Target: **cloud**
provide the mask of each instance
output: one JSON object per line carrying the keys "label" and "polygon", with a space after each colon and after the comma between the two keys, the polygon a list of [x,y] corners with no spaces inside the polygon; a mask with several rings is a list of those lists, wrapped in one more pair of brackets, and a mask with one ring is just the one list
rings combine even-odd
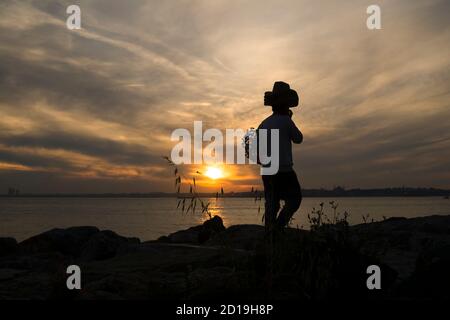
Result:
{"label": "cloud", "polygon": [[[223,129],[256,127],[263,118],[270,114],[270,108],[262,107],[262,94],[277,80],[287,81],[300,92],[301,107],[296,110],[294,118],[304,133],[304,144],[295,149],[296,168],[305,187],[331,186],[340,184],[365,187],[409,184],[448,187],[450,172],[446,165],[450,157],[449,115],[450,73],[450,26],[446,13],[450,7],[448,1],[379,1],[382,11],[382,31],[368,31],[365,25],[367,3],[356,1],[341,2],[329,1],[253,1],[122,1],[118,0],[80,1],[83,31],[70,31],[65,28],[66,8],[72,1],[37,0],[21,1],[5,0],[0,5],[0,162],[0,189],[18,181],[31,191],[38,191],[37,181],[51,174],[48,190],[135,190],[171,190],[170,172],[165,170],[160,157],[169,154],[172,145],[169,139],[171,131],[179,127],[192,128],[193,120],[204,120],[205,126]],[[227,188],[245,189],[259,180],[254,167],[230,168],[234,178],[228,181]]]}

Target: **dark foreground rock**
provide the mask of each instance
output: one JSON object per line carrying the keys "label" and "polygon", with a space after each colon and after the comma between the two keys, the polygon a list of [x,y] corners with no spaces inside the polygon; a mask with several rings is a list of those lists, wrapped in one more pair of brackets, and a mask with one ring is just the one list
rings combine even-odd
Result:
{"label": "dark foreground rock", "polygon": [[[307,300],[314,299],[410,299],[449,298],[450,276],[450,216],[433,216],[413,219],[388,219],[384,221],[343,228],[327,228],[312,232],[288,228],[283,234],[277,234],[274,245],[268,246],[263,227],[254,225],[240,225],[224,228],[221,219],[217,217],[201,225],[163,237],[158,240],[141,243],[139,239],[122,237],[111,231],[101,231],[94,227],[78,227],[48,231],[17,244],[13,239],[0,239],[0,299],[211,299],[221,301],[226,298],[259,299],[265,298]],[[366,267],[372,264],[380,265],[382,272],[382,291],[368,291],[366,285]],[[82,271],[82,290],[69,291],[66,287],[66,267],[72,264],[78,264]]]}
{"label": "dark foreground rock", "polygon": [[97,227],[75,227],[64,229],[53,229],[38,235],[32,237],[20,243],[20,248],[22,252],[30,254],[46,252],[58,252],[64,255],[79,256],[84,246],[92,236],[100,231]]}
{"label": "dark foreground rock", "polygon": [[450,243],[450,216],[430,216],[410,219],[402,218],[392,218],[381,222],[358,225],[351,228],[354,237],[358,242],[362,252],[377,257],[392,268],[397,271],[398,276],[395,294],[403,297],[418,298],[450,298]]}
{"label": "dark foreground rock", "polygon": [[197,244],[202,244],[207,241],[214,236],[224,231],[225,229],[222,219],[215,215],[212,219],[207,220],[201,225],[192,227],[185,230],[178,231],[167,236],[161,237],[157,240],[161,242],[174,243]]}
{"label": "dark foreground rock", "polygon": [[0,238],[0,257],[15,253],[18,249],[18,245],[17,241],[13,238]]}
{"label": "dark foreground rock", "polygon": [[131,247],[140,243],[139,238],[127,238],[108,230],[102,231],[95,227],[75,227],[64,229],[53,229],[28,239],[19,244],[19,250],[25,254],[33,254],[40,253],[57,252],[63,255],[88,261],[93,260],[100,260],[114,257],[120,251],[125,251]]}

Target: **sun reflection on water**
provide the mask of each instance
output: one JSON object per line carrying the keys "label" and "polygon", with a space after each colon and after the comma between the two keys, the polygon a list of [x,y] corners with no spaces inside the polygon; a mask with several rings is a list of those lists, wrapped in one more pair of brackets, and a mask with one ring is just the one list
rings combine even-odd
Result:
{"label": "sun reflection on water", "polygon": [[[228,223],[229,218],[226,214],[224,208],[224,203],[223,199],[218,198],[218,199],[214,198],[206,199],[208,200],[210,204],[209,211],[211,215],[211,217],[218,216],[222,219],[225,226],[228,226],[227,221]],[[209,219],[209,215],[205,214],[202,217],[202,223]]]}

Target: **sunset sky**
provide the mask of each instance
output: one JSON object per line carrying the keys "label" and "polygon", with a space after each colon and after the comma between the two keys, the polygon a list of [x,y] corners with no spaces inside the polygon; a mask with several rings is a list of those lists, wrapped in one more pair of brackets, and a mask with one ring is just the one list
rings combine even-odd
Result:
{"label": "sunset sky", "polygon": [[[151,1],[147,0],[21,1],[1,0],[0,5],[0,193],[6,193],[8,187],[17,187],[23,192],[127,192],[174,191],[172,171],[161,157],[169,154],[175,142],[170,141],[170,133],[177,128],[193,129],[193,120],[203,120],[205,128],[255,128],[270,112],[270,108],[263,106],[263,94],[278,80],[286,81],[299,92],[301,108],[294,108],[294,120],[304,134],[304,144],[294,147],[295,168],[304,188],[343,186],[352,187],[418,186],[450,188],[450,2],[430,0],[416,1],[263,1],[257,0]],[[202,190],[216,190],[220,184],[228,191],[246,191],[260,183],[257,166],[223,166],[223,176],[216,180],[203,177]],[[381,5],[382,29],[371,31],[366,28],[366,7],[374,3]],[[66,25],[66,9],[71,3],[81,6],[82,30],[67,30]],[[208,168],[182,167],[185,174]]]}

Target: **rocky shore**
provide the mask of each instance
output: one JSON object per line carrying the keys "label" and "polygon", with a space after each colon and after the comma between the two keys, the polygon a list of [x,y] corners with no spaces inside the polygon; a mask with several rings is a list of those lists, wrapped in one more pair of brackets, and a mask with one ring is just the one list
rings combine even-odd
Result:
{"label": "rocky shore", "polygon": [[[0,299],[210,299],[292,299],[299,300],[322,299],[450,299],[450,216],[430,216],[419,218],[391,218],[384,221],[351,226],[329,225],[314,231],[291,229],[277,236],[272,246],[264,240],[264,227],[256,225],[236,225],[225,228],[218,216],[199,226],[176,232],[153,241],[142,242],[138,239],[123,237],[111,231],[90,227],[78,227],[50,230],[19,243],[13,238],[0,238]],[[382,273],[382,290],[368,290],[366,286],[366,267],[372,264],[380,265]],[[75,264],[80,266],[82,274],[82,290],[68,290],[66,286],[66,267]]]}

